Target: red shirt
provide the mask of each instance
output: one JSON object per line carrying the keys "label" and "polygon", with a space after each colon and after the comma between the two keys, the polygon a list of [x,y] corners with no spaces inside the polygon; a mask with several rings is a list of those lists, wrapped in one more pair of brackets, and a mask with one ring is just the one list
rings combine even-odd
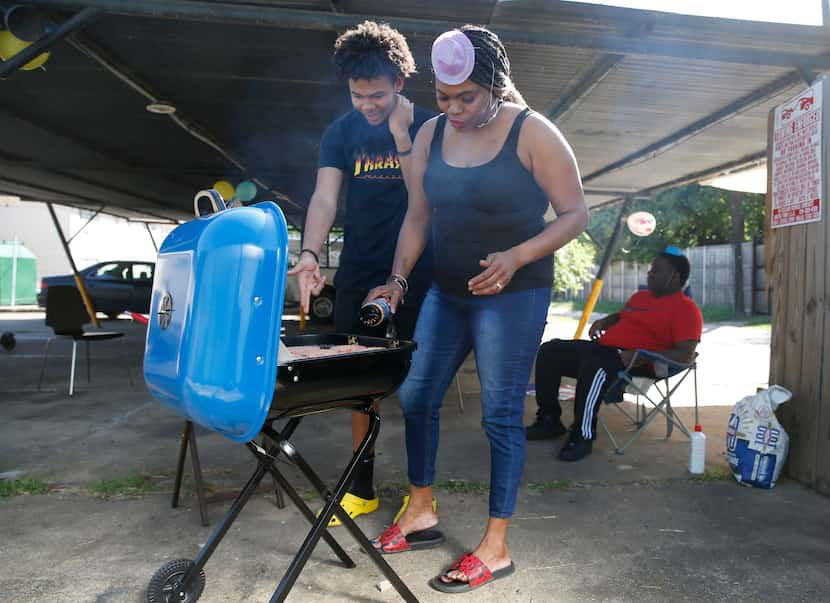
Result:
{"label": "red shirt", "polygon": [[620,313],[620,320],[606,331],[598,342],[604,346],[628,349],[643,349],[656,352],[661,352],[671,348],[677,343],[689,340],[699,341],[701,336],[703,321],[701,313],[694,301],[680,291],[664,297],[655,297],[651,291],[642,290],[631,296]]}

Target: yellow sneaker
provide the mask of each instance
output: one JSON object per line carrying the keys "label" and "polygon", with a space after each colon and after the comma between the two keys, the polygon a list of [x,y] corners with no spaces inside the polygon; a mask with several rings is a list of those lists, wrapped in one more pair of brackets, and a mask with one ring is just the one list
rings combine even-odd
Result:
{"label": "yellow sneaker", "polygon": [[[350,493],[346,493],[340,503],[342,508],[348,513],[349,517],[353,519],[358,516],[376,511],[379,505],[379,498],[367,499],[362,498]],[[328,523],[328,527],[337,527],[343,524],[334,514]],[[322,509],[316,513],[318,517]]]}
{"label": "yellow sneaker", "polygon": [[[408,506],[410,497],[406,494],[403,498],[403,503],[401,507],[394,518],[392,523],[396,524]],[[437,513],[437,502],[435,498],[432,498],[432,503],[433,511]]]}

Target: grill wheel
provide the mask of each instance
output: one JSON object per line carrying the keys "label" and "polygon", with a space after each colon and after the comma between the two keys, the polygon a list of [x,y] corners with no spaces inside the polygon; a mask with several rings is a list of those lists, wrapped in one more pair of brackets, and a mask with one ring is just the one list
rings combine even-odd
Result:
{"label": "grill wheel", "polygon": [[190,584],[186,590],[181,590],[179,586],[185,574],[193,565],[193,561],[185,559],[178,559],[166,563],[158,569],[149,582],[146,599],[148,603],[192,603],[198,600],[204,590],[206,579],[204,571],[200,570],[199,574]]}

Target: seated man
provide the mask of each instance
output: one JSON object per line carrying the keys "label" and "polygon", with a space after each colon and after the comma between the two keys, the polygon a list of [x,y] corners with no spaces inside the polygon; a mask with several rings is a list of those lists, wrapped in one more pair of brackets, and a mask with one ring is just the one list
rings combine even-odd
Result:
{"label": "seated man", "polygon": [[[573,422],[568,440],[559,452],[558,459],[565,461],[576,461],[590,454],[596,433],[597,413],[607,389],[614,382],[618,372],[629,366],[636,348],[659,353],[676,362],[687,363],[692,360],[702,332],[702,316],[696,304],[682,291],[690,271],[689,260],[672,245],[654,259],[647,276],[647,289],[639,291],[629,298],[622,310],[594,322],[588,331],[592,341],[554,339],[543,344],[537,353],[535,375],[538,410],[535,422],[526,428],[527,440],[554,438],[568,431],[561,422],[561,410],[558,394],[562,375],[577,378]],[[647,363],[638,359],[638,365]]]}

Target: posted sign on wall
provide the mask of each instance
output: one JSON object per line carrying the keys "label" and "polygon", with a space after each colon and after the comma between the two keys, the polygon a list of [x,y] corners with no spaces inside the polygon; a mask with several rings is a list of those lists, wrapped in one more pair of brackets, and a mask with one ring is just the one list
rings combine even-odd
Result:
{"label": "posted sign on wall", "polygon": [[812,222],[821,220],[822,207],[822,82],[818,82],[801,94],[775,109],[773,126],[771,224],[772,228]]}

